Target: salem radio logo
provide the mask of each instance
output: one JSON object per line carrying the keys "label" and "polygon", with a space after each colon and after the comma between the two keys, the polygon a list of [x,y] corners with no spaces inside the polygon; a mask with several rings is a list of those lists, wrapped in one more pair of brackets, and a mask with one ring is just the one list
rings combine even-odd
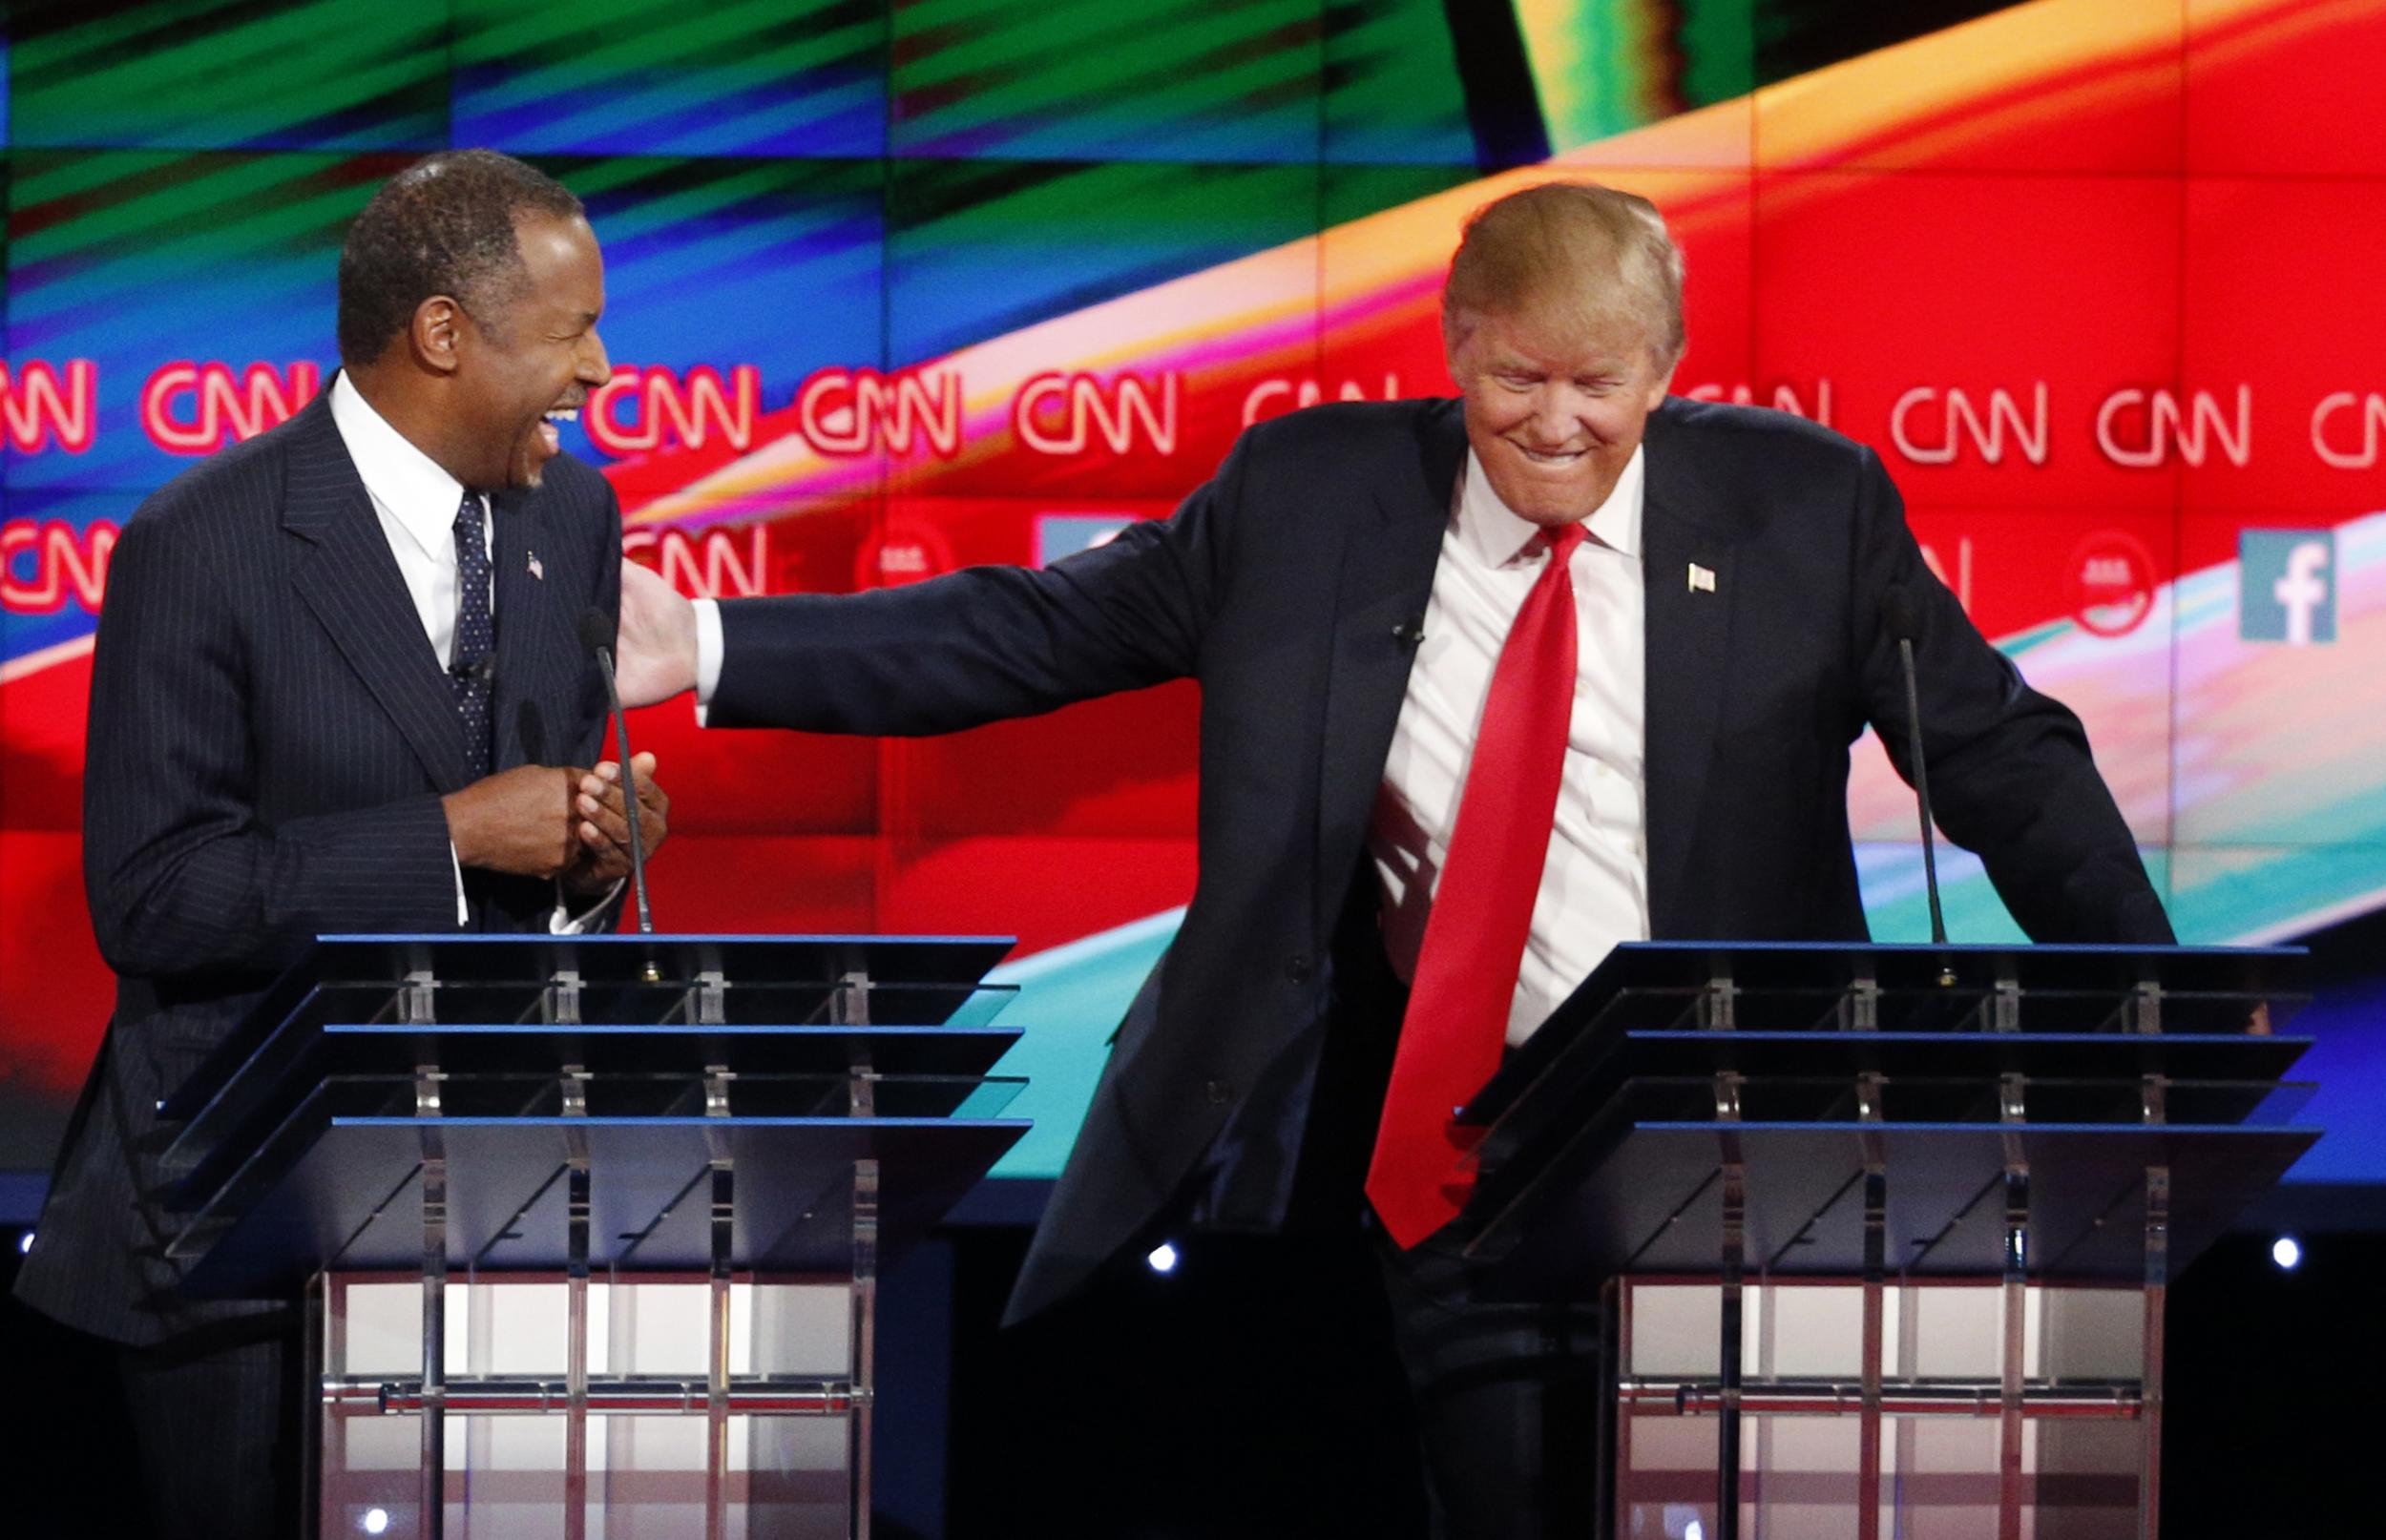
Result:
{"label": "salem radio logo", "polygon": [[2152,554],[2144,542],[2124,531],[2103,530],[2091,534],[2074,550],[2067,565],[2073,618],[2089,635],[2109,638],[2124,635],[2137,629],[2152,611],[2158,580]]}

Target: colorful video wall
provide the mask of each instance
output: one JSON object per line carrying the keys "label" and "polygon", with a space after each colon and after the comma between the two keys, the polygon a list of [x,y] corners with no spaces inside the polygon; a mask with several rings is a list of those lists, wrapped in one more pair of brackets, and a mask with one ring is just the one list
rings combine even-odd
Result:
{"label": "colorful video wall", "polygon": [[[1446,394],[1434,310],[1439,277],[1465,214],[1504,190],[1556,176],[1630,186],[1664,207],[1687,254],[1689,347],[1676,390],[1797,411],[1875,447],[1900,485],[1935,568],[2030,677],[2078,709],[2183,936],[2208,942],[2289,938],[2386,903],[2386,301],[2376,254],[2386,250],[2386,7],[2349,0],[2077,0],[1879,7],[1850,0],[802,0],[718,8],[651,0],[103,4],[20,0],[5,37],[6,369],[0,418],[0,1169],[41,1167],[99,1037],[111,991],[84,916],[77,832],[91,638],[115,535],[147,493],[210,451],[279,423],[331,378],[334,260],[345,226],[382,178],[431,148],[486,144],[534,159],[581,194],[606,250],[613,379],[566,443],[614,480],[633,556],[698,593],[849,592],[986,562],[1043,564],[1171,509],[1250,423],[1316,402]],[[1196,690],[1184,684],[933,741],[700,732],[685,702],[634,723],[675,796],[674,840],[653,873],[665,929],[1014,933],[1035,1134],[1004,1170],[1056,1172],[1123,1003],[1170,935],[1193,883]],[[1875,933],[1922,935],[1921,864],[1909,796],[1870,747],[1852,793]],[[1942,862],[1957,940],[2018,935],[1974,862]]]}

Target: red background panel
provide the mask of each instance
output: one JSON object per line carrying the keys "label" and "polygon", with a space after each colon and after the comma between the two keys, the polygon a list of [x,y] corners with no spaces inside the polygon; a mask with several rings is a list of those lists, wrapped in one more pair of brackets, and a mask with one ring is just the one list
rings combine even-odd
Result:
{"label": "red background panel", "polygon": [[649,869],[652,905],[659,916],[658,928],[680,933],[815,932],[854,934],[876,929],[880,891],[879,844],[870,837],[740,834],[732,836],[678,836]]}
{"label": "red background panel", "polygon": [[2313,447],[2314,410],[2333,393],[2386,397],[2386,179],[2197,178],[2187,182],[2183,385],[2209,390],[2233,409],[2235,387],[2247,384],[2251,390],[2250,463],[2241,468],[2208,447],[2202,466],[2184,468],[2184,502],[2187,508],[2335,506],[2365,510],[2386,507],[2386,433],[2365,428],[2362,405],[2334,413],[2326,425],[2325,441],[2339,455],[2368,447],[2373,464],[2355,468],[2334,467]]}
{"label": "red background panel", "polygon": [[973,838],[947,843],[903,843],[893,847],[880,886],[877,927],[890,933],[931,932],[1016,935],[1018,955],[1033,953],[1183,905],[1190,899],[1199,867],[1193,839]]}
{"label": "red background panel", "polygon": [[[85,905],[79,832],[33,831],[0,828],[0,871],[5,871],[11,920],[0,929],[0,1019],[8,1025],[9,1055],[0,1065],[0,1076],[56,1096],[61,1110],[70,1103],[97,1047],[115,991],[114,980],[100,957]],[[52,1130],[44,1130],[37,1149],[20,1153],[27,1161],[46,1162]],[[11,1136],[0,1133],[0,1153],[10,1150]]]}
{"label": "red background panel", "polygon": [[[2180,318],[2178,195],[2175,182],[2146,177],[1768,173],[1757,178],[1755,364],[1761,377],[1832,380],[1835,428],[1875,446],[1910,499],[2014,506],[2169,505],[2175,493],[2169,471],[2123,469],[2094,451],[2098,406],[2115,388],[2168,386],[2176,374]],[[2010,439],[1998,465],[1967,444],[1949,465],[1917,464],[1897,452],[1889,434],[1894,403],[1911,388],[1962,389],[1980,406],[1999,387],[2029,410],[2038,383],[2047,387],[2046,463],[2024,464]]]}
{"label": "red background panel", "polygon": [[[0,687],[0,803],[5,803],[5,827],[10,830],[80,831],[86,710],[93,662],[87,642],[50,667],[32,670]],[[11,879],[9,893],[11,911],[17,900]]]}
{"label": "red background panel", "polygon": [[1182,682],[1076,705],[1046,716],[991,725],[954,736],[889,741],[885,821],[888,831],[930,839],[985,835],[1123,836],[1191,836],[1196,818],[1199,692],[1194,683]]}

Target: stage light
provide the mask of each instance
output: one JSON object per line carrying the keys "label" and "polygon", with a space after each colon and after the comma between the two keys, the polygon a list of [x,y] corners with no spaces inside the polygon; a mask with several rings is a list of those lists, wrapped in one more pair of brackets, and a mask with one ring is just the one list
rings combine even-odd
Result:
{"label": "stage light", "polygon": [[1702,1524],[1698,1520],[1694,1519],[1689,1521],[1685,1530],[1683,1540],[1704,1540],[1704,1532]]}
{"label": "stage light", "polygon": [[1147,1255],[1147,1264],[1154,1272],[1165,1275],[1173,1272],[1179,1262],[1179,1253],[1172,1243],[1163,1241]]}
{"label": "stage light", "polygon": [[21,1237],[17,1247],[21,1254],[30,1254],[33,1244],[35,1232],[29,1229]]}
{"label": "stage light", "polygon": [[2280,1269],[2291,1271],[2297,1268],[2302,1259],[2302,1249],[2298,1240],[2292,1236],[2282,1236],[2275,1240],[2271,1250],[2271,1259]]}
{"label": "stage light", "polygon": [[360,1526],[367,1534],[380,1535],[386,1532],[389,1526],[389,1515],[386,1509],[377,1507],[366,1510],[360,1521]]}

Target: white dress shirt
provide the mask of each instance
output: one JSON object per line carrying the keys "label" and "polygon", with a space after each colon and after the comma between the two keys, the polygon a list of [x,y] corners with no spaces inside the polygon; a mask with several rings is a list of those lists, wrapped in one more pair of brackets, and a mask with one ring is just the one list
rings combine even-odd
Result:
{"label": "white dress shirt", "polygon": [[[380,416],[343,372],[333,381],[328,404],[336,427],[372,504],[389,548],[442,670],[451,666],[460,598],[459,565],[452,528],[466,493],[462,485]],[[601,899],[576,917],[567,912],[559,884],[556,907],[549,923],[552,934],[578,933],[610,898]],[[484,549],[494,552],[492,515],[486,495],[475,497],[480,509]],[[459,862],[456,866],[458,924],[470,923]],[[492,567],[490,600],[493,619],[495,599]]]}
{"label": "white dress shirt", "polygon": [[[1644,602],[1642,542],[1645,447],[1636,450],[1607,500],[1590,517],[1568,568],[1575,596],[1580,657],[1559,801],[1506,1033],[1509,1044],[1521,1044],[1617,943],[1648,935],[1643,753]],[[1514,620],[1546,564],[1539,529],[1504,507],[1470,451],[1442,547],[1368,842],[1384,891],[1384,936],[1393,968],[1404,981],[1412,981],[1432,901],[1457,816],[1467,769],[1496,662]]]}
{"label": "white dress shirt", "polygon": [[[460,590],[453,527],[465,494],[463,486],[377,413],[343,372],[335,380],[330,392],[330,413],[368,495],[418,615],[443,671],[451,665]],[[484,548],[493,552],[493,525],[486,496],[479,496]],[[490,599],[492,618],[495,598],[492,570]]]}

